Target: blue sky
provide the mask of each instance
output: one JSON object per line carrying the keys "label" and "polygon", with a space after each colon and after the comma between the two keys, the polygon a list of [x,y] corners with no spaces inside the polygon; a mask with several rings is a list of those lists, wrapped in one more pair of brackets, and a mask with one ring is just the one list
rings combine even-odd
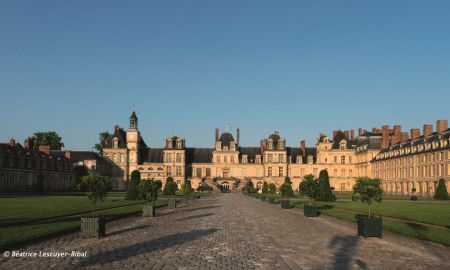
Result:
{"label": "blue sky", "polygon": [[150,146],[162,146],[163,139],[175,133],[186,138],[188,146],[214,147],[214,128],[224,129],[228,121],[233,129],[241,128],[241,144],[257,146],[260,139],[267,137],[273,130],[279,130],[290,146],[297,146],[299,140],[306,139],[311,146],[321,131],[330,134],[335,129],[368,128],[385,124],[400,124],[405,129],[420,127],[426,122],[434,123],[439,118],[449,118],[450,80],[450,1],[213,1],[0,1],[0,141],[6,141],[13,137],[21,141],[36,131],[55,130],[62,136],[67,148],[90,150],[100,131],[112,130],[115,123],[128,128],[128,118],[135,102],[142,136]]}

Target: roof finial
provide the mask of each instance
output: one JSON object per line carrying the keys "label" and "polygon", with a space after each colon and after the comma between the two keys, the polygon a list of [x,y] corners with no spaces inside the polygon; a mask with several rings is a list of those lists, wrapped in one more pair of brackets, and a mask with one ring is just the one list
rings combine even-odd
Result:
{"label": "roof finial", "polygon": [[135,103],[134,102],[132,103],[133,111],[135,111]]}
{"label": "roof finial", "polygon": [[226,131],[229,133],[231,129],[231,124],[228,122],[226,126]]}

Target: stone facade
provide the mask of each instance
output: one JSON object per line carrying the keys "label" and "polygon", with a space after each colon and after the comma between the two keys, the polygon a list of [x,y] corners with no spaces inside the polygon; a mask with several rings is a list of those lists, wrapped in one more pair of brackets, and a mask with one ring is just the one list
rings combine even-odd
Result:
{"label": "stone facade", "polygon": [[30,139],[25,140],[25,147],[15,142],[12,138],[9,143],[0,143],[0,190],[3,192],[26,192],[30,191],[33,183],[38,177],[42,177],[45,191],[66,191],[73,190],[75,185],[75,177],[71,165],[71,161],[63,156],[51,155],[49,147],[40,147],[39,151],[33,150],[30,144]]}
{"label": "stone facade", "polygon": [[450,131],[447,120],[437,120],[437,128],[435,132],[430,124],[423,125],[423,136],[420,135],[420,130],[416,129],[411,129],[411,138],[407,139],[403,138],[394,142],[377,154],[373,160],[372,164],[374,176],[383,180],[382,185],[383,189],[389,194],[402,195],[411,195],[413,187],[416,189],[415,195],[424,196],[432,196],[436,189],[438,180],[442,178],[446,181],[447,190],[450,192]]}
{"label": "stone facade", "polygon": [[314,147],[306,147],[306,141],[299,141],[299,147],[288,147],[285,139],[280,136],[279,132],[275,132],[261,141],[258,147],[248,147],[240,145],[240,129],[234,135],[228,130],[221,132],[216,128],[214,148],[194,148],[186,147],[185,139],[175,136],[165,139],[164,148],[148,148],[138,130],[138,119],[134,111],[129,119],[131,125],[127,131],[115,125],[114,137],[103,146],[104,157],[112,161],[115,167],[112,174],[113,184],[114,189],[124,189],[132,171],[139,170],[143,179],[152,178],[160,180],[164,183],[168,176],[173,177],[175,182],[180,186],[188,179],[192,181],[192,185],[195,189],[202,181],[214,187],[222,187],[228,189],[235,189],[243,187],[247,181],[252,181],[256,187],[261,187],[264,181],[275,183],[278,188],[283,183],[286,176],[290,177],[296,190],[302,178],[309,173],[318,177],[321,170],[327,169],[329,173],[331,186],[337,191],[351,191],[357,176],[371,176],[370,161],[381,148],[358,152],[356,149],[364,144],[367,137],[371,141],[375,135],[366,132],[365,136],[355,137],[353,130],[349,131],[337,130],[333,132],[333,138],[321,133]]}

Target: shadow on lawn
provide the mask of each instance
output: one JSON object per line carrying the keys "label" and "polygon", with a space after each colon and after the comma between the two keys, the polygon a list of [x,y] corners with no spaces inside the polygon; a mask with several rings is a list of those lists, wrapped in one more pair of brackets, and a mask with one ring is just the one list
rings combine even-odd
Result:
{"label": "shadow on lawn", "polygon": [[209,235],[218,231],[219,230],[215,228],[204,230],[195,230],[164,236],[154,239],[116,248],[117,249],[108,250],[100,252],[82,261],[78,264],[74,266],[74,269],[79,269],[91,266],[100,266],[105,264],[130,258],[139,255],[172,247],[177,245],[181,245],[187,242],[193,241],[199,238]]}

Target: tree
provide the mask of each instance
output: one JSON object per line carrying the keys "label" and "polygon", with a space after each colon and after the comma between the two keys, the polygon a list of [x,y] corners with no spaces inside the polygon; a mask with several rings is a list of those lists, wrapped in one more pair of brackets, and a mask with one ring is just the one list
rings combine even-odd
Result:
{"label": "tree", "polygon": [[356,179],[356,183],[353,188],[352,200],[357,200],[368,203],[369,209],[369,218],[371,218],[371,208],[374,201],[378,202],[382,201],[383,194],[383,190],[381,188],[381,182],[379,178],[374,179],[367,177],[360,177]]}
{"label": "tree", "polygon": [[169,176],[170,177],[167,177],[165,185],[163,192],[164,195],[176,195],[174,194],[178,191],[178,187],[176,183],[174,182],[173,178]]}
{"label": "tree", "polygon": [[202,193],[206,191],[212,191],[213,189],[213,188],[205,183],[201,183],[197,188],[197,192],[198,191]]}
{"label": "tree", "polygon": [[139,193],[139,198],[143,200],[148,204],[146,205],[155,205],[158,197],[158,193],[161,189],[162,185],[161,181],[152,179],[148,180],[144,180],[140,182],[137,188]]}
{"label": "tree", "polygon": [[[82,177],[83,177],[89,174],[88,170],[85,166],[81,165],[80,165],[73,168],[73,172],[75,173],[76,181],[76,185],[78,186],[81,182]],[[79,191],[85,191],[87,190],[83,189]]]}
{"label": "tree", "polygon": [[318,185],[319,183],[319,193],[317,199],[317,200],[324,201],[336,201],[335,197],[332,192],[330,185],[328,173],[326,169],[320,171],[319,176]]}
{"label": "tree", "polygon": [[180,189],[181,194],[186,195],[188,195],[194,192],[194,189],[192,188],[190,180],[186,180],[185,182],[186,183],[182,185],[181,190]]}
{"label": "tree", "polygon": [[242,191],[249,194],[256,193],[257,191],[257,190],[254,186],[252,181],[247,181],[246,185],[242,188]]}
{"label": "tree", "polygon": [[104,132],[100,132],[99,135],[99,143],[96,143],[94,146],[94,147],[99,155],[103,155],[103,147],[105,147],[108,141],[112,140],[113,136],[114,135],[108,132],[110,131],[106,131]]}
{"label": "tree", "polygon": [[54,131],[48,131],[46,132],[35,132],[32,138],[34,141],[34,150],[39,150],[40,145],[41,146],[49,146],[51,150],[61,150],[62,147],[64,147],[64,143],[62,142],[62,138]]}
{"label": "tree", "polygon": [[140,178],[140,173],[138,170],[135,170],[131,173],[131,177],[129,181],[128,182],[128,187],[125,199],[128,200],[137,200],[139,195],[138,189],[137,188],[140,183],[141,177]]}
{"label": "tree", "polygon": [[262,192],[263,194],[267,194],[269,193],[269,189],[268,185],[266,181],[263,182]]}
{"label": "tree", "polygon": [[111,188],[111,182],[108,177],[104,176],[94,172],[90,172],[87,176],[82,177],[81,182],[78,187],[79,191],[84,188],[88,191],[87,194],[88,199],[92,202],[92,216],[95,217],[95,204],[99,201],[103,201],[107,196],[108,192]]}
{"label": "tree", "polygon": [[292,184],[289,177],[286,176],[285,178],[285,182],[282,185],[280,189],[280,192],[283,197],[284,198],[288,198],[293,196]]}
{"label": "tree", "polygon": [[269,194],[275,194],[276,192],[276,185],[273,183],[272,183],[268,185],[268,188]]}
{"label": "tree", "polygon": [[312,174],[308,174],[310,175],[305,175],[302,181],[299,186],[300,195],[301,194],[308,197],[309,199],[309,204],[312,205],[313,200],[319,195],[320,191],[320,186],[318,181],[316,180]]}
{"label": "tree", "polygon": [[441,200],[448,200],[450,199],[449,196],[445,183],[445,180],[441,178],[442,179],[439,179],[438,185],[435,192],[434,199]]}

